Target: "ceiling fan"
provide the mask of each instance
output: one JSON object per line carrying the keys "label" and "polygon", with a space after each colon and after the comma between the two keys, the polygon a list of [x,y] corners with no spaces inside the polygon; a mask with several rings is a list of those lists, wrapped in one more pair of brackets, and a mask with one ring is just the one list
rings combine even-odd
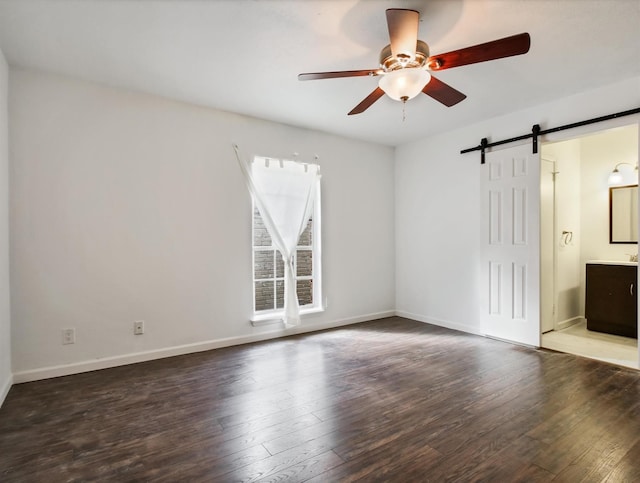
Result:
{"label": "ceiling fan", "polygon": [[403,103],[422,92],[448,107],[455,105],[465,99],[466,95],[434,77],[428,71],[436,71],[528,53],[531,38],[527,32],[430,57],[428,45],[417,38],[418,34],[419,12],[407,9],[387,9],[386,14],[390,44],[383,48],[380,54],[380,67],[375,69],[347,71],[304,73],[298,75],[298,80],[311,80],[333,78],[368,76],[381,76],[378,87],[347,114],[352,115],[362,113],[386,93],[390,97]]}

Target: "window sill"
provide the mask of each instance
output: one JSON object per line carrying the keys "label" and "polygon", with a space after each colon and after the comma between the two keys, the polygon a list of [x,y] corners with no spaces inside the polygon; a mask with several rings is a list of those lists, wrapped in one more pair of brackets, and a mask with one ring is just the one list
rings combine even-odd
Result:
{"label": "window sill", "polygon": [[[255,327],[260,326],[275,324],[283,322],[283,314],[282,310],[281,312],[274,312],[263,314],[257,314],[253,316],[250,320],[251,325]],[[324,307],[309,307],[311,308],[300,309],[300,315],[302,316],[324,312]]]}

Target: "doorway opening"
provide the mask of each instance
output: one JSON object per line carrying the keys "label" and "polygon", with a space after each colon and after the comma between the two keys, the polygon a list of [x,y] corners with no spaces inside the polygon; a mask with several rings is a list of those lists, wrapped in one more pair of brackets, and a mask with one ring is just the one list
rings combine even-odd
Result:
{"label": "doorway opening", "polygon": [[[637,229],[639,224],[637,194],[631,220],[636,233],[635,244],[628,239],[617,243],[610,235],[610,223],[615,215],[610,213],[609,175],[617,165],[626,178],[626,184],[638,185],[638,124],[632,124],[557,142],[544,143],[541,152],[540,246],[541,280],[540,300],[541,346],[547,348],[601,360],[638,369],[638,339],[615,334],[615,330],[593,330],[593,324],[588,324],[585,309],[589,304],[594,305],[592,294],[587,302],[587,265],[605,263],[610,265],[637,266]],[[636,274],[629,288],[637,310],[637,297],[633,291],[638,279]],[[605,294],[605,303],[615,304],[614,298],[606,299],[610,294]],[[635,315],[635,328],[639,324]]]}

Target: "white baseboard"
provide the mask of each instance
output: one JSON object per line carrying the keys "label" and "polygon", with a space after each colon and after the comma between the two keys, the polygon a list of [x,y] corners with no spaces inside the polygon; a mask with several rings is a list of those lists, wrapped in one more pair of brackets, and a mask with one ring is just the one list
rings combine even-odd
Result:
{"label": "white baseboard", "polygon": [[472,334],[484,336],[484,334],[477,328],[449,321],[424,316],[403,311],[396,311],[395,315],[413,320],[438,326]]}
{"label": "white baseboard", "polygon": [[578,324],[584,320],[584,317],[580,316],[576,317],[575,317],[559,322],[557,322],[555,328],[554,326],[554,330],[562,330],[574,325]]}
{"label": "white baseboard", "polygon": [[13,375],[9,374],[9,376],[2,386],[0,386],[0,407],[2,407],[2,403],[3,404],[6,397],[14,381]]}
{"label": "white baseboard", "polygon": [[313,324],[309,323],[288,329],[276,328],[272,331],[244,336],[226,338],[207,341],[130,354],[115,356],[63,365],[51,366],[13,373],[13,383],[21,383],[97,370],[180,355],[255,342],[328,329],[352,324],[394,316],[396,311],[390,310],[381,312],[327,322]]}

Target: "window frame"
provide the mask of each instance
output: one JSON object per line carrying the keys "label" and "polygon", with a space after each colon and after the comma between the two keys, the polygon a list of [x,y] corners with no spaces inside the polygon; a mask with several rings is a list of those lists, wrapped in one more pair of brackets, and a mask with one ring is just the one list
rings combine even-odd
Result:
{"label": "window frame", "polygon": [[[298,277],[296,272],[296,280],[312,280],[312,293],[313,303],[308,305],[300,306],[300,315],[323,312],[324,308],[322,301],[322,282],[321,269],[322,265],[321,246],[321,197],[320,182],[315,189],[312,217],[313,222],[311,231],[312,275]],[[274,246],[261,246],[255,245],[255,232],[254,213],[256,209],[255,202],[252,198],[251,225],[252,279],[252,312],[251,321],[253,325],[261,325],[261,323],[272,323],[281,321],[284,315],[284,308],[276,308],[256,311],[256,282],[262,279],[256,279],[256,252],[263,251],[278,251]],[[275,302],[275,281],[284,280],[284,277],[276,277],[277,273],[274,273],[274,304]],[[299,249],[306,250],[309,246],[298,246],[296,250],[295,258]],[[276,271],[276,267],[274,263],[274,271]]]}

